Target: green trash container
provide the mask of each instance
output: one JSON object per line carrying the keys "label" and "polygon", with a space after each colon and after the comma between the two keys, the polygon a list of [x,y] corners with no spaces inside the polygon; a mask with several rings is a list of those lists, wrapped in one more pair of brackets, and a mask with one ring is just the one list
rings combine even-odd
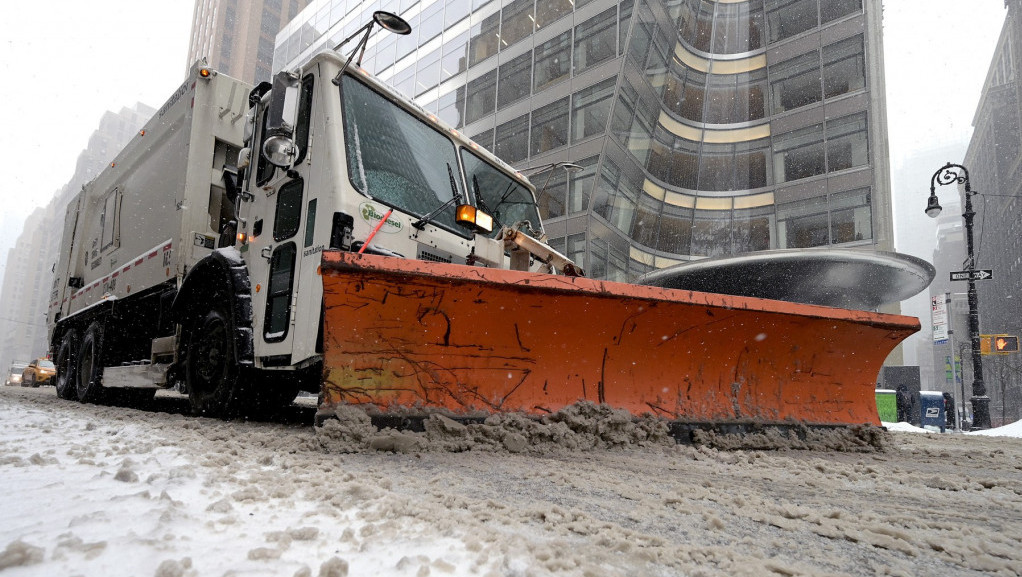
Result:
{"label": "green trash container", "polygon": [[879,415],[882,422],[889,422],[893,423],[898,421],[897,405],[896,398],[896,391],[888,389],[876,389],[875,392],[876,401]]}

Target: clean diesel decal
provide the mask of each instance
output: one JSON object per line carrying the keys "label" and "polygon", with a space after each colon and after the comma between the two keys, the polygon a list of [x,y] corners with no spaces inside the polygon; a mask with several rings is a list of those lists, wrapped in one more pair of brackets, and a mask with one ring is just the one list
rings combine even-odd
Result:
{"label": "clean diesel decal", "polygon": [[[373,226],[383,218],[387,210],[381,210],[369,203],[363,203],[359,206],[361,216],[363,220]],[[379,232],[387,233],[391,234],[400,232],[403,226],[401,221],[393,216],[387,219],[384,225]]]}

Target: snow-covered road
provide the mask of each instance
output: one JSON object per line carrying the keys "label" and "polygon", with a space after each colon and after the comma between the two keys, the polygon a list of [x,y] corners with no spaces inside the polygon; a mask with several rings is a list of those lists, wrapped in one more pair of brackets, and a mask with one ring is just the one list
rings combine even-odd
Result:
{"label": "snow-covered road", "polygon": [[554,427],[543,433],[556,441],[538,445],[510,434],[490,442],[437,440],[441,435],[368,435],[356,429],[273,423],[231,422],[57,400],[52,388],[30,389],[0,387],[0,572],[5,576],[72,575],[164,577],[246,575],[316,576],[557,575],[571,576],[682,575],[1022,575],[1022,439],[1002,437],[893,433],[885,452],[776,451],[719,451],[705,447],[673,446],[649,430],[634,430],[614,443],[564,434]]}

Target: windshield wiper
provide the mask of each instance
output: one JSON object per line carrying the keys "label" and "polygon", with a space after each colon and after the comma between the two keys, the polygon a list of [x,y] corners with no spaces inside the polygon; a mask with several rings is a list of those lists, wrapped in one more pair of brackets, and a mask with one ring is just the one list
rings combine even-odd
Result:
{"label": "windshield wiper", "polygon": [[423,230],[427,224],[428,224],[446,209],[458,200],[458,193],[456,181],[450,163],[446,163],[452,192],[452,198],[447,201],[440,206],[412,224],[412,226],[418,230]]}
{"label": "windshield wiper", "polygon": [[503,228],[503,224],[499,221],[499,214],[494,210],[489,208],[481,192],[477,177],[474,173],[472,177],[473,192],[477,202],[482,209],[493,218],[494,222]]}

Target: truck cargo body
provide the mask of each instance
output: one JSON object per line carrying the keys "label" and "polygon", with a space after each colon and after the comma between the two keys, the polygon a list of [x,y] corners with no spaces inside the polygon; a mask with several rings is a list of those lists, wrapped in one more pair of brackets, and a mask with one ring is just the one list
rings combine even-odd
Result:
{"label": "truck cargo body", "polygon": [[[235,163],[242,144],[248,86],[223,75],[201,80],[195,70],[104,171],[84,187],[68,206],[47,319],[51,325],[54,351],[66,336],[75,349],[91,329],[104,342],[102,363],[111,366],[172,361],[175,327],[170,318],[170,304],[187,271],[217,246],[234,242],[221,236],[224,191],[220,173],[225,163]],[[166,378],[159,377],[148,386],[166,385]],[[108,385],[120,383],[113,374],[108,374]],[[153,339],[166,338],[163,345]]]}

